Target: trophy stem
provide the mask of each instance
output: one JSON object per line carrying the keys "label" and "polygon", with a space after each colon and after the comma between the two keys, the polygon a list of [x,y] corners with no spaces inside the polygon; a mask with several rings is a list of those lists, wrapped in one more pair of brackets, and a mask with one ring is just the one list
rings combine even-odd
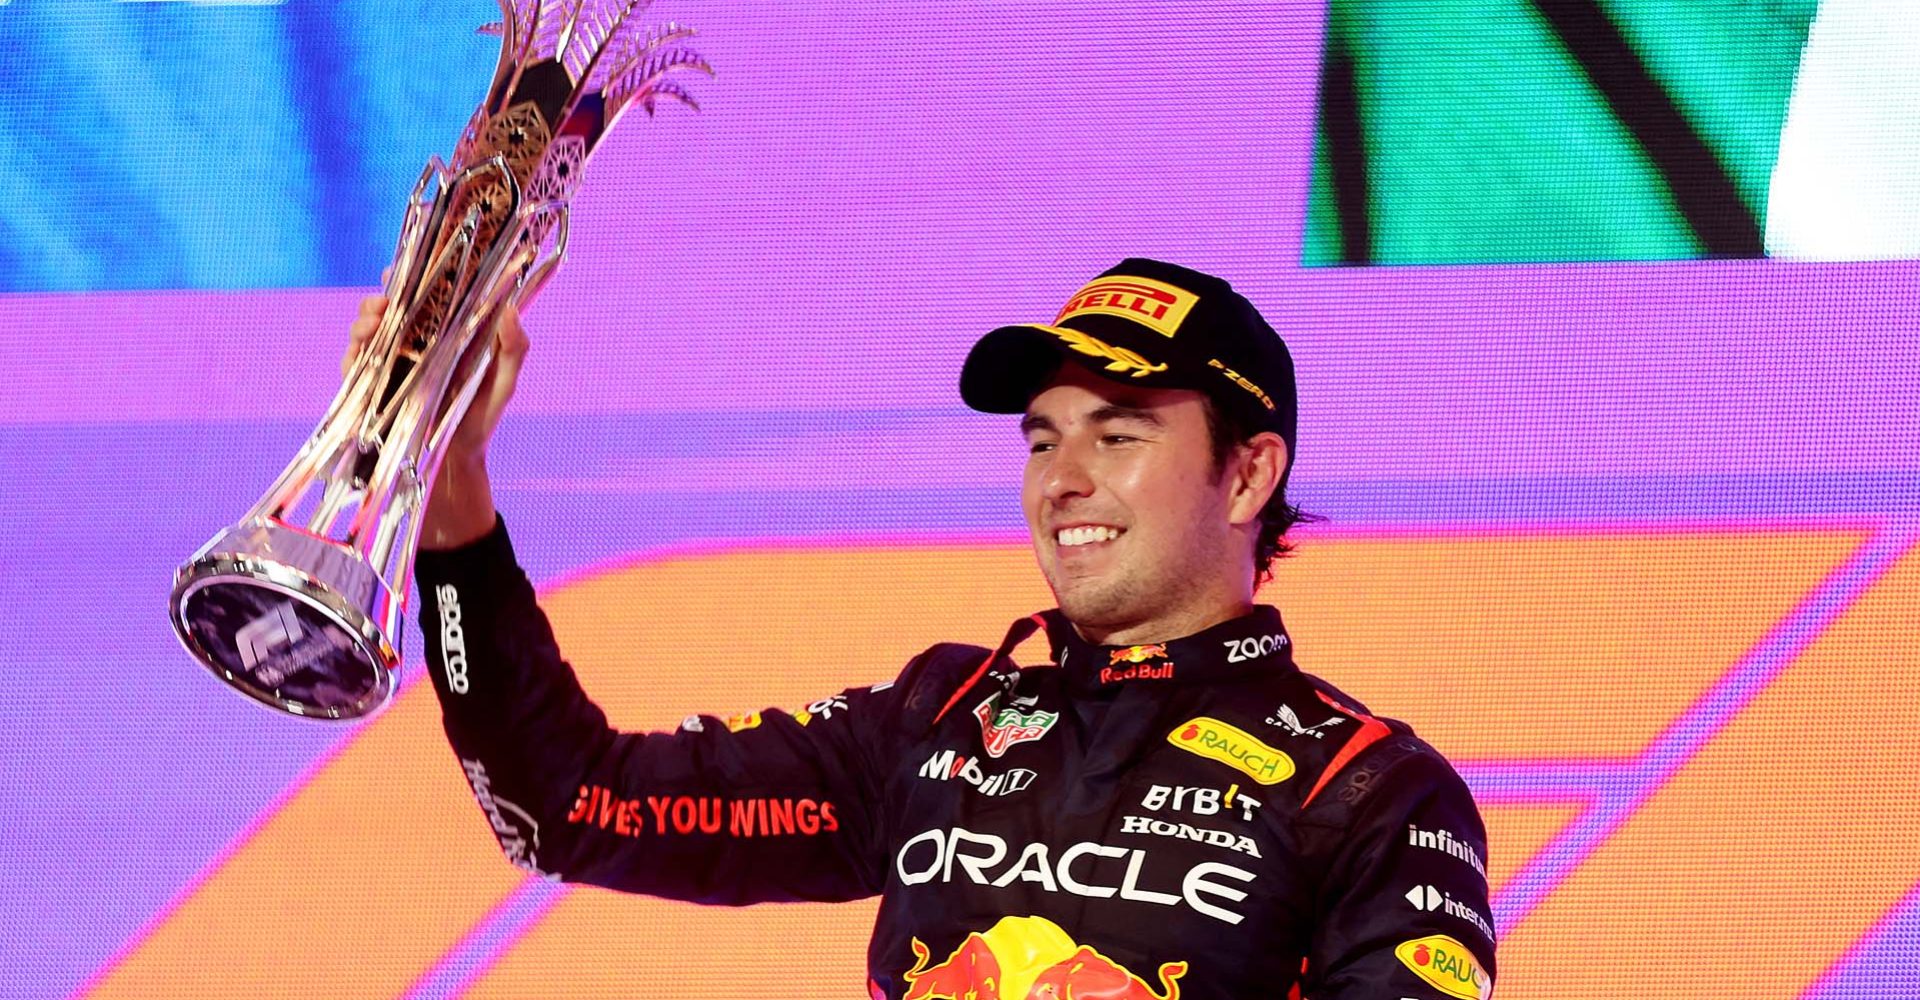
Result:
{"label": "trophy stem", "polygon": [[346,504],[363,493],[355,488],[350,478],[336,476],[330,478],[325,488],[320,504],[308,522],[308,530],[319,535],[331,535],[333,525]]}
{"label": "trophy stem", "polygon": [[[242,521],[266,517],[282,517],[294,507],[323,470],[349,461],[343,451],[351,438],[367,441],[364,432],[356,434],[385,374],[384,360],[392,355],[392,343],[399,328],[398,310],[389,310],[368,346],[353,363],[323,418],[294,458]],[[396,293],[410,282],[433,208],[444,211],[445,166],[436,155],[423,170],[409,198],[394,263],[387,276],[386,293],[390,301],[395,301]],[[324,534],[350,493],[333,495],[333,509],[323,498],[324,519],[318,512],[311,524],[314,531]],[[426,199],[428,188],[439,180],[431,209]]]}
{"label": "trophy stem", "polygon": [[[510,221],[493,237],[477,266],[473,266],[472,230],[479,224],[473,210],[448,247],[459,246],[459,256],[448,271],[444,252],[435,262],[431,274],[472,275],[471,282],[456,289],[451,314],[441,319],[439,331],[417,367],[409,373],[401,405],[383,416],[382,432],[402,431],[399,436],[383,440],[380,457],[367,486],[367,496],[384,501],[365,503],[349,530],[349,539],[360,539],[371,524],[375,534],[363,547],[372,565],[385,569],[392,558],[401,523],[406,522],[408,538],[416,538],[418,516],[440,452],[430,442],[445,439],[459,424],[485,373],[492,347],[486,328],[513,284],[510,275],[524,254],[522,237],[528,224],[518,211],[520,188],[498,157],[463,175],[458,183],[471,183],[487,166],[499,174],[509,203],[504,214]],[[404,516],[382,516],[378,508],[387,508],[386,499],[404,496],[409,506]]]}

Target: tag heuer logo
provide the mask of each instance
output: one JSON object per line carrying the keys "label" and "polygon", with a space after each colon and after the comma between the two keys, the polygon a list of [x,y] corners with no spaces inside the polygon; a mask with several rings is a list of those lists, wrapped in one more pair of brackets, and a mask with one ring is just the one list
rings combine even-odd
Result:
{"label": "tag heuer logo", "polygon": [[997,692],[976,707],[974,714],[981,724],[984,750],[990,757],[1000,758],[1008,748],[1017,743],[1040,739],[1058,720],[1058,712],[1039,711],[1025,712],[1012,708],[994,709],[999,697]]}

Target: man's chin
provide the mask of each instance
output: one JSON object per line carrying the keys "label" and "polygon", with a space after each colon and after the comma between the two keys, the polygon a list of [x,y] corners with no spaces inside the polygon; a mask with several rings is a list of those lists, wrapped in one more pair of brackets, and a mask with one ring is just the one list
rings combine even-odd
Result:
{"label": "man's chin", "polygon": [[1121,588],[1098,585],[1095,581],[1081,580],[1053,588],[1056,601],[1062,613],[1077,626],[1096,629],[1116,628],[1128,624],[1138,610]]}

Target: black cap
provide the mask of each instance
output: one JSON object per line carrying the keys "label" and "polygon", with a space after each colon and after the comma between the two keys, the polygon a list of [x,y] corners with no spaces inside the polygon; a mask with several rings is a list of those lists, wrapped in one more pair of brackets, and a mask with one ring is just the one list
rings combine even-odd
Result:
{"label": "black cap", "polygon": [[1144,258],[1128,258],[1086,284],[1071,296],[1052,323],[1003,326],[981,337],[966,358],[960,381],[961,397],[970,408],[989,413],[1021,413],[1066,359],[1098,375],[1121,383],[1202,391],[1252,431],[1274,431],[1287,443],[1289,470],[1294,454],[1297,411],[1293,365],[1285,343],[1253,306],[1222,279],[1176,265]]}

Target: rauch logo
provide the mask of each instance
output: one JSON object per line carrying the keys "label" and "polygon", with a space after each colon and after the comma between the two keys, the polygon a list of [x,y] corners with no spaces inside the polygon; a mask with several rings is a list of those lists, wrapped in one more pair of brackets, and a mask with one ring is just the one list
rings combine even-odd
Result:
{"label": "rauch logo", "polygon": [[1210,717],[1195,717],[1168,734],[1168,742],[1191,753],[1227,764],[1241,771],[1263,785],[1277,784],[1295,774],[1295,764],[1287,754],[1262,742],[1243,730]]}
{"label": "rauch logo", "polygon": [[1457,940],[1445,935],[1431,935],[1401,943],[1395,950],[1395,954],[1408,969],[1423,980],[1449,996],[1465,1000],[1484,1000],[1491,995],[1493,982],[1477,958]]}

